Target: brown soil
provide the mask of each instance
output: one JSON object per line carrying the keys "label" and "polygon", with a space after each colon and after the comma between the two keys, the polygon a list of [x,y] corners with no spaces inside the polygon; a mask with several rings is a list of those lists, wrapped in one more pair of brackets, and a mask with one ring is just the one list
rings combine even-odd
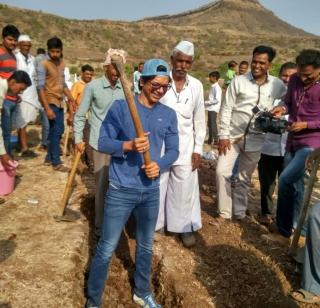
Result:
{"label": "brown soil", "polygon": [[[81,214],[81,218],[75,222],[70,223],[54,221],[53,215],[58,213],[59,204],[67,175],[55,172],[49,167],[42,165],[44,153],[37,158],[29,160],[19,160],[21,177],[15,190],[0,207],[0,307],[83,307],[86,276],[88,265],[95,248],[95,241],[93,233],[93,191],[94,187],[92,175],[85,169],[77,178],[69,206],[72,210]],[[293,289],[299,287],[299,279],[295,263],[288,257],[286,248],[271,244],[267,244],[261,240],[261,235],[267,232],[266,228],[259,225],[252,216],[247,222],[215,224],[213,218],[215,214],[215,165],[211,162],[204,161],[201,168],[200,177],[203,227],[197,235],[197,245],[191,249],[185,249],[175,235],[158,235],[155,243],[154,252],[152,285],[158,301],[165,307],[300,307],[289,301],[287,295]],[[132,278],[134,267],[134,222],[130,222],[124,232],[110,268],[109,277],[104,296],[104,307],[137,307],[132,302]],[[256,174],[250,195],[250,211],[255,214],[259,206],[259,195]],[[36,143],[38,127],[31,126],[31,132]],[[36,199],[40,202],[35,205],[30,203],[30,199]],[[67,158],[67,163],[71,165],[71,158]],[[301,307],[313,307],[306,305]]]}

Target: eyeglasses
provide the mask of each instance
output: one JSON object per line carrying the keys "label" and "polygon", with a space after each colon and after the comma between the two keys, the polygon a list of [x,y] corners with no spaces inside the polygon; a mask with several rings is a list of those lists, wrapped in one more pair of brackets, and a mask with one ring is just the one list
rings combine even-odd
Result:
{"label": "eyeglasses", "polygon": [[171,88],[171,84],[162,85],[162,84],[150,82],[152,89],[152,91],[156,91],[160,89],[161,87],[165,93],[166,92]]}

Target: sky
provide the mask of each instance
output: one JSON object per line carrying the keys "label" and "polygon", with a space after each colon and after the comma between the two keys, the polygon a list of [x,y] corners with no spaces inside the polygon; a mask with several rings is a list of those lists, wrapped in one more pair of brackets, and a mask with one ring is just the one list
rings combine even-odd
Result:
{"label": "sky", "polygon": [[[69,18],[82,19],[99,19],[122,20],[132,21],[148,17],[166,14],[173,14],[196,8],[214,1],[204,0],[181,0],[177,1],[169,0],[154,1],[148,0],[118,0],[114,1],[108,0],[91,0],[87,1],[71,0],[49,0],[0,0],[0,3],[23,8],[46,12]],[[309,32],[320,35],[319,19],[320,5],[320,0],[260,0],[260,3],[268,9],[273,11],[277,16],[295,26],[303,29]]]}

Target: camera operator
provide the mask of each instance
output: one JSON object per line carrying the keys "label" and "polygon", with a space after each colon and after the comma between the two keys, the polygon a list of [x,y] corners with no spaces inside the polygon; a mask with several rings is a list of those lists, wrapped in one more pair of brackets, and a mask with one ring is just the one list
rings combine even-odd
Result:
{"label": "camera operator", "polygon": [[286,152],[284,160],[286,166],[280,176],[279,180],[277,210],[276,224],[270,225],[270,231],[276,233],[268,235],[268,240],[278,241],[287,244],[292,233],[294,211],[301,203],[303,199],[304,189],[303,185],[299,186],[302,191],[297,191],[297,183],[303,181],[306,159],[312,150],[320,147],[320,51],[309,49],[302,51],[296,59],[297,69],[297,74],[292,75],[289,84],[284,106],[280,107],[275,107],[272,112],[275,116],[279,117],[285,114],[289,114],[289,133],[286,148]]}
{"label": "camera operator", "polygon": [[[261,215],[258,220],[262,224],[269,225],[272,221],[271,216],[273,209],[273,195],[275,188],[277,175],[279,177],[283,169],[284,164],[283,163],[287,138],[288,133],[278,134],[268,132],[265,137],[265,138],[261,153],[261,157],[258,164],[258,169],[260,186],[261,206]],[[293,74],[297,72],[296,64],[292,62],[287,62],[282,65],[279,72],[279,77],[284,83],[287,88],[292,73]],[[275,105],[281,104],[282,100],[275,101]]]}
{"label": "camera operator", "polygon": [[[219,216],[218,220],[229,219],[232,217],[232,205],[235,218],[240,220],[246,217],[247,199],[252,174],[260,158],[261,149],[264,139],[264,134],[260,131],[254,130],[254,117],[262,110],[270,110],[273,106],[274,100],[282,98],[286,90],[282,81],[275,77],[269,75],[268,71],[276,54],[273,48],[265,46],[259,46],[254,49],[251,64],[251,72],[234,78],[228,88],[225,100],[220,112],[219,135],[219,145],[218,143],[219,157],[216,172],[217,192],[218,198]],[[232,195],[230,178],[234,164],[239,155],[239,180],[236,184]]]}

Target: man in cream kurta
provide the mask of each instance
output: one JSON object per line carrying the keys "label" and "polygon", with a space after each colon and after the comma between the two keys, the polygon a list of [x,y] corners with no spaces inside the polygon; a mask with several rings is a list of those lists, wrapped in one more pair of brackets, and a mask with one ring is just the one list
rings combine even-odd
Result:
{"label": "man in cream kurta", "polygon": [[17,106],[15,113],[14,122],[15,125],[18,130],[21,149],[21,156],[32,157],[36,156],[36,154],[28,149],[27,140],[26,130],[26,126],[31,122],[36,121],[37,111],[42,108],[38,98],[38,95],[36,87],[36,73],[35,62],[34,57],[30,54],[31,44],[31,38],[27,35],[21,34],[18,39],[19,50],[15,54],[17,62],[17,69],[27,72],[33,84],[25,90],[21,96],[21,102]]}
{"label": "man in cream kurta", "polygon": [[162,173],[160,183],[160,207],[156,230],[160,230],[166,225],[167,231],[179,233],[185,246],[189,247],[195,244],[195,238],[192,232],[202,228],[199,192],[198,175],[197,168],[199,167],[202,150],[206,132],[203,87],[202,83],[195,78],[187,74],[188,70],[191,68],[194,54],[194,47],[192,43],[185,41],[181,41],[175,48],[171,56],[172,70],[171,76],[172,80],[172,87],[161,100],[162,103],[170,107],[176,111],[178,120],[179,144],[179,157],[168,171]]}

